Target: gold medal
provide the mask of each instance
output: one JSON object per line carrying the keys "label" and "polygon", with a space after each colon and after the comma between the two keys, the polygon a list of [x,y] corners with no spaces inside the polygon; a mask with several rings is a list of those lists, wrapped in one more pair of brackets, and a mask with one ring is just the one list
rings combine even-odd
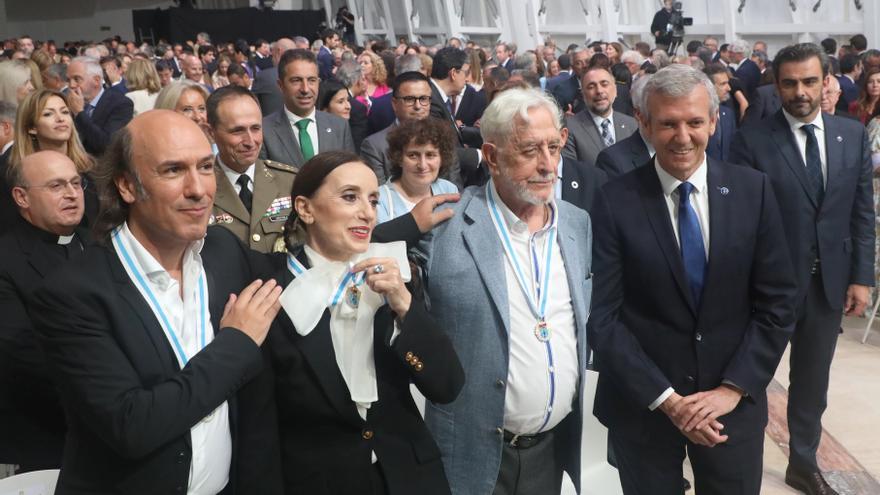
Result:
{"label": "gold medal", "polygon": [[551,331],[547,324],[543,319],[536,325],[534,333],[539,342],[545,343],[549,341],[551,337]]}

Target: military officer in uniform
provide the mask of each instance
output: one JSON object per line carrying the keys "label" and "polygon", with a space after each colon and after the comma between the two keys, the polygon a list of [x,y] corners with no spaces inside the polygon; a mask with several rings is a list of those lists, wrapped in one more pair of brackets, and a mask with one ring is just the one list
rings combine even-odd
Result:
{"label": "military officer in uniform", "polygon": [[217,187],[211,223],[225,226],[251,248],[265,253],[285,250],[283,239],[283,227],[291,211],[290,193],[297,169],[292,166],[273,161],[257,159],[263,141],[262,116],[258,101],[251,92],[243,88],[231,85],[214,91],[207,103],[207,115],[212,134],[219,150],[214,165],[217,176]]}

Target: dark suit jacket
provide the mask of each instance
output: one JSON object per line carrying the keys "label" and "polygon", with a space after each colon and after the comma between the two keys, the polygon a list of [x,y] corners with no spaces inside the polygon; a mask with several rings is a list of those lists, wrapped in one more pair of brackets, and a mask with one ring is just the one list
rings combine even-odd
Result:
{"label": "dark suit jacket", "polygon": [[856,82],[852,81],[849,77],[842,75],[837,77],[841,90],[841,94],[837,106],[837,112],[848,112],[850,103],[857,101],[859,94],[859,88]]}
{"label": "dark suit jacket", "polygon": [[743,119],[742,126],[748,126],[752,127],[756,125],[761,121],[776,114],[782,107],[782,102],[775,85],[767,85],[759,86],[750,100],[750,104]]}
{"label": "dark suit jacket", "polygon": [[647,147],[639,132],[636,132],[625,139],[619,140],[613,145],[602,150],[599,154],[596,160],[596,167],[606,173],[610,180],[631,171],[648,162],[651,158]]}
{"label": "dark suit jacket", "polygon": [[392,105],[392,93],[390,92],[377,98],[373,99],[368,118],[368,130],[369,134],[374,134],[384,129],[393,124],[396,118]]}
{"label": "dark suit jacket", "polygon": [[268,116],[282,109],[284,105],[283,96],[278,85],[278,74],[277,67],[274,66],[258,72],[253,81],[251,91],[258,99],[263,116]]}
{"label": "dark suit jacket", "polygon": [[749,101],[753,98],[754,92],[760,83],[761,77],[761,71],[757,64],[747,57],[741,63],[736,70],[735,75],[740,81],[744,92]]}
{"label": "dark suit jacket", "polygon": [[736,120],[731,109],[721,106],[720,108],[715,131],[709,140],[706,151],[707,155],[719,161],[728,161],[730,145],[736,130]]}
{"label": "dark suit jacket", "polygon": [[273,60],[271,56],[263,57],[255,54],[253,58],[254,66],[258,69],[258,73],[261,71],[267,70],[274,67]]}
{"label": "dark suit jacket", "polygon": [[480,174],[479,161],[477,150],[480,146],[474,142],[475,136],[479,138],[479,130],[472,127],[465,127],[461,129],[457,126],[435,84],[431,81],[431,88],[432,92],[430,108],[430,116],[447,122],[455,132],[457,147],[462,148],[469,148],[467,153],[468,157],[465,161],[461,159],[454,165],[461,170],[450,170],[450,180],[456,184],[460,189],[469,184]]}
{"label": "dark suit jacket", "polygon": [[[437,445],[425,425],[411,397],[409,387],[412,381],[430,401],[446,404],[456,399],[464,383],[464,372],[448,337],[429,316],[416,298],[401,325],[401,332],[391,345],[394,316],[387,305],[380,308],[374,318],[374,354],[379,399],[368,409],[366,421],[361,418],[336,363],[329,327],[331,314],[326,310],[316,328],[307,336],[299,336],[284,310],[276,319],[263,347],[266,370],[241,392],[242,447],[240,493],[281,494],[329,494],[362,493],[370,484],[372,451],[377,454],[390,494],[405,493],[448,494],[449,489]],[[294,279],[286,267],[286,257],[278,257],[280,267],[275,277],[285,287]],[[423,367],[419,372],[406,359],[407,354],[416,357]],[[297,256],[303,264],[309,266],[301,250]]]}
{"label": "dark suit jacket", "polygon": [[[562,152],[565,157],[581,161],[591,166],[595,166],[598,155],[606,146],[590,112],[586,109],[575,115],[565,117],[565,124],[569,131],[568,139]],[[615,143],[638,132],[638,123],[630,116],[614,111],[613,116],[613,123],[615,138]]]}
{"label": "dark suit jacket", "polygon": [[330,80],[333,76],[333,70],[335,63],[333,53],[324,45],[319,51],[317,57],[317,61],[319,69],[319,77],[323,80]]}
{"label": "dark suit jacket", "polygon": [[[0,446],[0,462],[23,465],[28,469],[60,469],[66,427],[63,410],[54,386],[49,376],[45,357],[37,342],[32,322],[26,310],[34,294],[46,277],[68,262],[64,247],[57,244],[58,236],[38,229],[19,217],[9,231],[0,238],[0,307],[3,318],[0,324],[0,423],[7,425]],[[78,248],[84,245],[87,233],[80,227],[75,241]]]}
{"label": "dark suit jacket", "polygon": [[564,112],[568,111],[568,105],[572,106],[572,113],[576,114],[583,110],[585,106],[577,73],[573,73],[569,78],[556,84],[551,93],[556,100],[560,107]]}
{"label": "dark suit jacket", "polygon": [[127,86],[127,82],[124,77],[123,77],[119,84],[107,87],[106,89],[119,92],[119,93],[125,95],[128,91]]}
{"label": "dark suit jacket", "polygon": [[562,82],[567,80],[572,76],[567,72],[563,72],[555,76],[550,78],[546,80],[545,90],[552,93],[556,86]]}
{"label": "dark suit jacket", "polygon": [[473,127],[475,122],[480,119],[487,105],[485,92],[481,91],[476,91],[471,85],[466,85],[463,95],[460,98],[457,105],[455,119],[461,121],[466,127]]}
{"label": "dark suit jacket", "polygon": [[74,119],[75,126],[86,151],[93,155],[97,156],[103,153],[109,143],[113,133],[126,125],[133,117],[133,101],[117,91],[105,90],[91,116],[87,116],[85,111],[80,112]]}
{"label": "dark suit jacket", "polygon": [[4,153],[0,154],[0,234],[12,229],[20,216],[18,208],[12,198],[11,193],[11,188],[6,179],[9,157],[11,156],[12,146]]}
{"label": "dark suit jacket", "polygon": [[653,161],[605,185],[594,208],[594,286],[606,288],[594,293],[589,329],[589,344],[595,349],[599,375],[594,414],[615,433],[642,442],[684,442],[683,436],[661,411],[648,408],[669,386],[681,395],[710,390],[729,380],[748,394],[731,413],[719,419],[730,444],[763,434],[767,419],[766,388],[788,343],[795,321],[794,301],[796,287],[784,241],[782,222],[768,177],[709,158],[707,176],[709,199],[709,254],[704,288],[699,306],[695,306],[661,186]]}
{"label": "dark suit jacket", "polygon": [[597,168],[569,158],[563,158],[562,179],[562,199],[579,207],[589,213],[592,209],[595,200],[601,188],[608,180],[607,173]]}
{"label": "dark suit jacket", "polygon": [[632,102],[630,91],[630,86],[625,84],[616,83],[617,95],[613,103],[613,109],[618,112],[625,114],[631,117],[634,116],[634,108]]}
{"label": "dark suit jacket", "polygon": [[366,106],[353,97],[349,97],[349,101],[351,106],[349,121],[349,125],[355,151],[359,152],[360,146],[363,140],[369,135],[368,128],[368,111]]}
{"label": "dark suit jacket", "polygon": [[[239,293],[259,272],[243,245],[223,227],[211,227],[201,253],[205,267],[214,340],[189,360],[183,371],[155,315],[128,276],[113,247],[91,247],[78,262],[52,274],[42,288],[36,292],[30,313],[45,353],[52,378],[57,383],[68,420],[68,435],[56,494],[137,494],[186,493],[192,452],[190,428],[228,399],[232,437],[235,443],[235,391],[261,370],[260,348],[244,333],[234,328],[220,328],[220,320],[230,293]],[[233,442],[233,464],[237,453]],[[231,468],[231,484],[236,475]]]}
{"label": "dark suit jacket", "polygon": [[745,127],[735,136],[731,151],[731,161],[758,169],[770,177],[780,206],[788,245],[800,289],[803,295],[809,286],[811,267],[815,258],[821,259],[821,276],[826,297],[832,309],[842,309],[847,288],[851,284],[874,286],[874,263],[875,235],[871,157],[865,128],[857,121],[823,114],[828,176],[823,202],[819,205],[811,189],[803,161],[788,123],[781,110],[772,118],[766,119],[754,127]]}

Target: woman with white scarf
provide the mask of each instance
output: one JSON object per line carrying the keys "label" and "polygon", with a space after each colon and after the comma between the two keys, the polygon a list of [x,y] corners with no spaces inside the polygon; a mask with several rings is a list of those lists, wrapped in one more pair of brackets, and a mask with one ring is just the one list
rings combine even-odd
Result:
{"label": "woman with white scarf", "polygon": [[442,404],[454,401],[464,384],[463,370],[448,338],[430,318],[422,303],[405,285],[411,278],[404,243],[370,244],[379,193],[375,174],[359,157],[347,152],[325,152],[309,160],[299,172],[291,192],[293,211],[285,227],[288,253],[276,258],[279,271],[273,277],[286,287],[282,297],[282,308],[263,346],[266,370],[239,394],[240,416],[237,483],[240,493],[283,494],[450,494],[440,454],[410,395],[411,382],[429,399]]}

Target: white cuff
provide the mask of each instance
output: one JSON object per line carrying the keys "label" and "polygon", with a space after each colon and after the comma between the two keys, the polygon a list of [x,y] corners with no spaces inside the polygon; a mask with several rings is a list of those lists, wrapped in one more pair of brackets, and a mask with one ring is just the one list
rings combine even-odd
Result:
{"label": "white cuff", "polygon": [[653,411],[656,409],[667,399],[674,393],[674,389],[671,387],[669,387],[653,402],[649,406],[649,410]]}

